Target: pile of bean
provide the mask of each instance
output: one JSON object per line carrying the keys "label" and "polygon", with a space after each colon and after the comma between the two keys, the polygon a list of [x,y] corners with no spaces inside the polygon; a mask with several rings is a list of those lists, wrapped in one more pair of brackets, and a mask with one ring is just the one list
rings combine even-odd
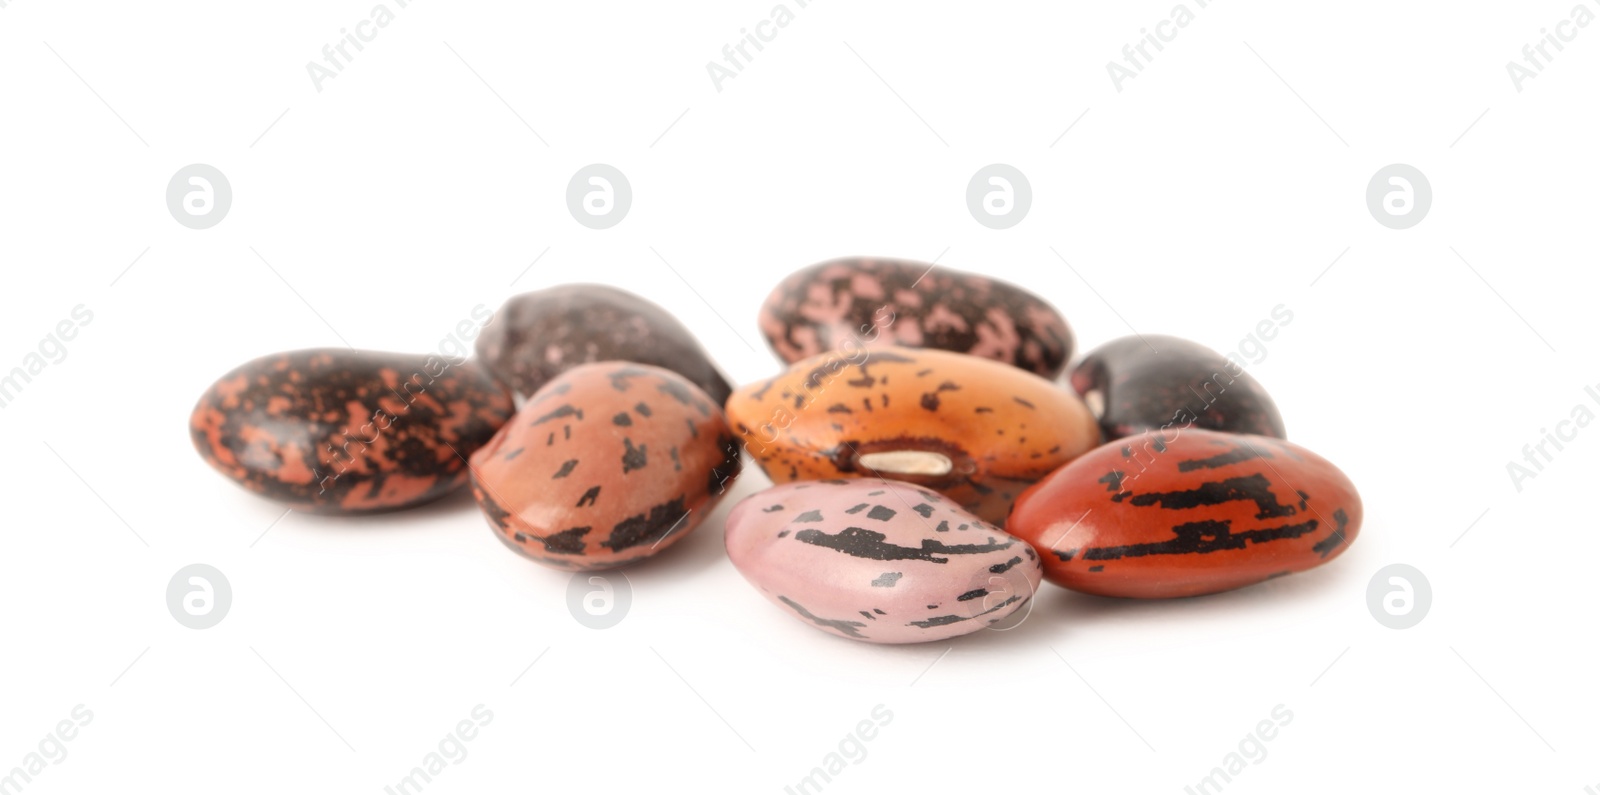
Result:
{"label": "pile of bean", "polygon": [[794,272],[771,293],[760,311],[760,328],[787,370],[733,390],[697,340],[667,311],[636,295],[603,285],[565,285],[514,297],[481,329],[474,360],[330,349],[291,352],[254,359],[217,380],[200,399],[190,420],[194,445],[212,467],[253,492],[312,513],[356,514],[407,509],[467,485],[500,541],[533,561],[570,572],[616,568],[659,554],[700,525],[731,485],[746,454],[776,485],[735,505],[726,521],[725,544],[733,565],[782,611],[827,633],[884,644],[939,640],[998,623],[1028,604],[1041,581],[1107,597],[1164,598],[1223,592],[1319,565],[1341,554],[1359,531],[1363,510],[1354,486],[1334,465],[1287,440],[1273,400],[1240,364],[1192,341],[1138,335],[1116,340],[1084,355],[1061,384],[1075,344],[1067,322],[1048,302],[1018,287],[981,276],[908,261],[845,258]]}

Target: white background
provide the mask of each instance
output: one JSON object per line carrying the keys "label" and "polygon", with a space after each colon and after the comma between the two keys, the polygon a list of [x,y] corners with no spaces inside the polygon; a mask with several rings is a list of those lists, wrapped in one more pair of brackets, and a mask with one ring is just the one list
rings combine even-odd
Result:
{"label": "white background", "polygon": [[[1118,92],[1105,66],[1171,11],[1173,0],[1103,5],[813,2],[719,92],[705,66],[770,12],[771,3],[621,4],[412,3],[319,93],[305,68],[374,2],[96,3],[9,0],[0,12],[1,371],[16,366],[80,303],[94,321],[4,410],[6,522],[0,538],[0,774],[18,764],[81,702],[95,717],[25,792],[375,792],[397,783],[481,702],[495,717],[425,792],[634,791],[779,792],[796,785],[879,703],[894,717],[824,792],[1182,792],[1202,779],[1279,703],[1294,717],[1225,792],[1490,791],[1577,793],[1599,785],[1593,499],[1600,426],[1584,430],[1518,493],[1505,466],[1573,410],[1600,379],[1593,354],[1598,23],[1585,28],[1519,93],[1505,68],[1576,2],[1307,4],[1217,0]],[[791,269],[854,253],[932,260],[1025,284],[1061,308],[1086,349],[1132,330],[1178,334],[1230,352],[1280,303],[1295,315],[1251,370],[1276,398],[1293,439],[1339,464],[1363,491],[1367,522],[1348,553],[1322,569],[1225,595],[1173,602],[1112,601],[1045,589],[1023,626],[943,644],[883,648],[829,637],[782,614],[742,581],[721,548],[727,500],[702,528],[657,560],[630,570],[632,612],[607,632],[580,627],[565,606],[567,579],[503,549],[465,493],[413,512],[354,521],[289,514],[217,477],[192,450],[185,423],[195,398],[220,374],[259,354],[318,345],[429,352],[479,305],[572,279],[612,282],[649,296],[685,319],[736,383],[776,372],[754,322],[761,298]],[[635,191],[630,215],[609,231],[580,227],[564,205],[568,177],[594,161],[621,168]],[[980,227],[964,206],[968,178],[995,161],[1022,169],[1035,192],[1029,216],[1008,231]],[[167,180],[190,162],[219,167],[235,192],[229,216],[205,232],[179,226],[164,205]],[[235,592],[226,620],[203,632],[180,627],[164,605],[168,578],[195,561],[220,568]],[[1367,180],[1390,162],[1419,167],[1435,193],[1430,215],[1405,232],[1379,226],[1364,203]],[[1389,630],[1367,612],[1367,583],[1382,565],[1414,564],[1433,585],[1433,609],[1415,629]],[[752,467],[735,499],[767,485]]]}

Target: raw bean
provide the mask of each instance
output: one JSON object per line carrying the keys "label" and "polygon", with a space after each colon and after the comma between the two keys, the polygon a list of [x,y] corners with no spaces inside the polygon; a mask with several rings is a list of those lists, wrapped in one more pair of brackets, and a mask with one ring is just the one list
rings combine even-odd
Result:
{"label": "raw bean", "polygon": [[732,509],[727,522],[726,543],[730,559],[748,581],[792,617],[830,634],[874,643],[908,643],[941,640],[969,633],[1001,621],[1027,605],[1041,579],[1040,561],[1029,545],[953,505],[932,490],[905,483],[855,479],[790,483],[750,496]]}
{"label": "raw bean", "polygon": [[830,353],[802,361],[780,376],[738,389],[728,402],[729,419],[757,462],[775,483],[845,477],[882,477],[912,482],[938,490],[986,521],[999,525],[1022,489],[1100,442],[1100,432],[1089,412],[1073,393],[1026,371],[983,358],[935,350],[887,347],[857,350],[853,358]]}
{"label": "raw bean", "polygon": [[864,258],[837,259],[808,267],[789,276],[767,297],[760,315],[760,326],[773,349],[788,364],[834,349],[853,339],[869,345],[886,344],[953,351],[997,360],[1054,380],[1072,354],[1073,336],[1064,318],[1046,301],[1020,287],[973,273],[911,261]]}
{"label": "raw bean", "polygon": [[1111,442],[1066,465],[1021,495],[1009,520],[1009,531],[1033,544],[1045,562],[1045,578],[1061,586],[1093,594],[1141,598],[1192,596],[1229,590],[1322,565],[1347,550],[1362,525],[1362,503],[1351,481],[1328,461],[1299,446],[1275,438],[1191,429],[1167,436],[1151,432]]}
{"label": "raw bean", "polygon": [[678,374],[661,368],[622,362],[581,365],[558,375],[535,394],[493,440],[472,457],[473,493],[497,534],[511,548],[543,565],[570,570],[592,570],[618,567],[660,553],[689,533],[710,513],[740,469],[739,451],[720,410],[706,394]]}
{"label": "raw bean", "polygon": [[680,322],[660,306],[629,292],[599,284],[568,284],[516,296],[506,302],[476,340],[477,357],[502,381],[523,397],[530,396],[559,374],[578,365],[602,361],[629,361],[666,368],[680,374],[707,393],[720,408],[731,391],[728,384],[700,344]]}
{"label": "raw bean", "polygon": [[217,380],[200,399],[191,416],[191,434],[197,450],[212,467],[249,490],[306,511],[324,513],[363,513],[409,507],[439,498],[464,484],[467,478],[465,459],[489,439],[514,412],[511,397],[484,369],[471,362],[453,363],[443,357],[354,351],[336,348],[304,350],[266,356],[245,364]]}
{"label": "raw bean", "polygon": [[1175,337],[1149,335],[1120,338],[1094,349],[1072,370],[1071,383],[1098,417],[1107,440],[1165,428],[1197,428],[1286,438],[1283,422],[1271,397],[1242,367],[1204,346]]}

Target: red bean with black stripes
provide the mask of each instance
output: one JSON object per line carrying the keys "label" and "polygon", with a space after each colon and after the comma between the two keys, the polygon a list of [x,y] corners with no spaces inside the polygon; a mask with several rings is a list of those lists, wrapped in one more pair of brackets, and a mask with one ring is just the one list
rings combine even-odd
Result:
{"label": "red bean with black stripes", "polygon": [[1093,594],[1140,598],[1193,596],[1230,590],[1319,566],[1341,555],[1356,538],[1363,519],[1362,503],[1352,482],[1330,462],[1304,448],[1276,438],[1190,429],[1172,433],[1149,432],[1105,444],[1065,465],[1020,495],[1007,522],[1007,530],[1034,545],[1045,562],[1045,578],[1064,587]]}
{"label": "red bean with black stripes", "polygon": [[678,374],[661,368],[621,362],[582,365],[560,374],[533,395],[511,422],[472,458],[473,493],[499,538],[514,550],[546,566],[571,570],[593,570],[617,567],[658,554],[688,534],[709,514],[740,470],[739,451],[721,411],[709,396]]}

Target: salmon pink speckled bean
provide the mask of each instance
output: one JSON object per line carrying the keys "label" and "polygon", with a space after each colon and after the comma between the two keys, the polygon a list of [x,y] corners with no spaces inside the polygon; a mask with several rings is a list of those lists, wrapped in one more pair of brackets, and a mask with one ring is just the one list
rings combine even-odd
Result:
{"label": "salmon pink speckled bean", "polygon": [[625,565],[664,551],[700,524],[730,486],[740,467],[738,449],[721,411],[705,393],[678,374],[661,368],[624,362],[608,362],[577,366],[560,374],[533,395],[511,422],[472,458],[473,493],[499,538],[511,548],[545,566],[571,570],[597,570]]}

